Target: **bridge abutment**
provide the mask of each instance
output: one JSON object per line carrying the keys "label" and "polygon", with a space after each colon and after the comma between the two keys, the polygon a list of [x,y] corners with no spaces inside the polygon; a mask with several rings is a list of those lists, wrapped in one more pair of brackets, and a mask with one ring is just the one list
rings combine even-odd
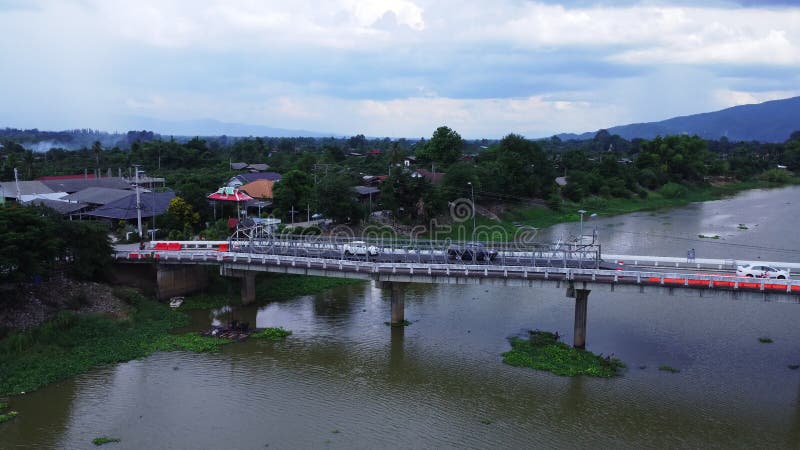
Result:
{"label": "bridge abutment", "polygon": [[574,332],[573,347],[580,349],[584,349],[586,344],[586,330],[588,297],[591,291],[587,289],[575,289],[575,305],[574,328]]}
{"label": "bridge abutment", "polygon": [[256,300],[255,278],[255,272],[243,272],[241,279],[241,292],[242,304],[246,305],[251,303]]}
{"label": "bridge abutment", "polygon": [[156,270],[156,292],[158,300],[165,300],[175,296],[182,296],[208,287],[208,276],[206,268],[202,266],[187,266],[167,264],[158,264]]}

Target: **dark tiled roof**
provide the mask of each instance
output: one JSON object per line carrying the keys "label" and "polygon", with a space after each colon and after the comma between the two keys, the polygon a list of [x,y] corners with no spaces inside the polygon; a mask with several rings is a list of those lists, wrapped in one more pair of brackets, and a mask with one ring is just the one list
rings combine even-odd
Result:
{"label": "dark tiled roof", "polygon": [[45,180],[41,182],[56,192],[61,192],[74,193],[90,187],[100,187],[118,189],[131,189],[131,184],[122,178],[116,177],[109,178],[101,178],[53,180]]}
{"label": "dark tiled roof", "polygon": [[281,177],[281,174],[274,172],[260,172],[256,173],[245,173],[234,176],[244,183],[244,184],[252,182],[257,180],[261,180],[280,181]]}
{"label": "dark tiled roof", "polygon": [[380,189],[374,187],[368,186],[356,186],[352,188],[354,191],[360,195],[365,195],[376,194],[380,192]]}
{"label": "dark tiled roof", "polygon": [[47,207],[52,209],[63,215],[73,213],[82,209],[89,207],[89,205],[85,203],[77,203],[46,199],[35,199],[24,204],[27,205],[38,205]]}
{"label": "dark tiled roof", "polygon": [[[50,193],[56,192],[41,181],[19,181],[19,190],[21,195],[28,195]],[[3,196],[7,198],[17,197],[17,183],[11,181],[9,182],[4,182],[0,183],[0,190]]]}
{"label": "dark tiled roof", "polygon": [[67,201],[82,202],[97,205],[104,205],[128,196],[135,195],[135,191],[131,190],[126,190],[98,187],[90,187],[66,196],[63,199]]}
{"label": "dark tiled roof", "polygon": [[[136,195],[123,198],[100,207],[86,214],[91,216],[121,220],[133,219],[137,218],[136,200]],[[175,192],[148,193],[144,193],[140,195],[140,199],[142,207],[141,211],[142,217],[150,217],[160,215],[167,211],[171,199],[175,197]]]}

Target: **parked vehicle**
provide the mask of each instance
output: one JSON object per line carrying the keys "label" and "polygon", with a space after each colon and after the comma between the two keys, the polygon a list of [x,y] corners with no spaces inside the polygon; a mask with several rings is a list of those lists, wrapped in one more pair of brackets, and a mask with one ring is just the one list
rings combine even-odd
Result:
{"label": "parked vehicle", "polygon": [[374,256],[378,254],[378,250],[376,246],[372,245],[367,245],[367,243],[363,241],[353,241],[344,245],[344,254],[348,256],[356,255],[363,256]]}
{"label": "parked vehicle", "polygon": [[447,250],[448,259],[458,259],[464,261],[494,261],[498,254],[497,250],[488,249],[484,244],[477,242],[466,242],[468,243],[451,245]]}
{"label": "parked vehicle", "polygon": [[745,264],[737,267],[737,276],[742,277],[770,278],[781,279],[789,279],[789,271],[765,265],[757,265]]}

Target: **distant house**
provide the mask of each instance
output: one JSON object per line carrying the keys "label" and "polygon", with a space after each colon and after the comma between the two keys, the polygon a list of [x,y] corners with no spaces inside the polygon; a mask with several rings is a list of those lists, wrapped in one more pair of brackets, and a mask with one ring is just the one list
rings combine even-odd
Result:
{"label": "distant house", "polygon": [[230,163],[231,170],[240,171],[246,170],[252,172],[264,172],[268,170],[270,166],[266,164],[262,163],[254,163],[250,164],[243,162],[238,162],[234,163]]}
{"label": "distant house", "polygon": [[57,191],[55,191],[40,181],[21,181],[17,182],[12,181],[8,182],[0,182],[0,196],[2,196],[4,200],[17,200],[18,194],[22,197],[30,195],[43,194],[51,194]]}
{"label": "distant house", "polygon": [[403,163],[405,167],[411,167],[409,166],[414,165],[417,163],[417,159],[415,156],[411,155],[404,158],[404,163]]}
{"label": "distant house", "polygon": [[351,189],[357,194],[359,200],[363,203],[371,203],[380,193],[380,189],[372,186],[356,186]]}
{"label": "distant house", "polygon": [[378,156],[381,154],[381,150],[379,149],[371,149],[373,150],[369,150],[368,154],[371,156]]}
{"label": "distant house", "polygon": [[562,177],[557,177],[555,178],[555,182],[558,186],[562,187],[567,185],[568,184],[567,177],[566,177],[560,176]]}
{"label": "distant house", "polygon": [[256,173],[244,173],[236,175],[229,180],[227,184],[228,187],[237,187],[259,180],[269,180],[277,183],[281,178],[281,174],[274,172],[258,172]]}
{"label": "distant house", "polygon": [[[84,216],[92,217],[96,219],[115,223],[120,220],[133,221],[137,219],[137,200],[135,195],[122,198],[104,205],[94,210],[84,214]],[[171,191],[165,192],[151,192],[140,195],[140,200],[141,218],[147,218],[162,215],[167,211],[170,201],[175,197],[175,193]]]}
{"label": "distant house", "polygon": [[388,179],[388,175],[383,175],[375,176],[367,175],[362,177],[363,180],[366,185],[374,186],[378,186],[380,185]]}
{"label": "distant house", "polygon": [[439,184],[443,181],[445,173],[439,172],[432,172],[425,169],[417,169],[411,173],[411,178],[423,178],[430,183],[435,185]]}

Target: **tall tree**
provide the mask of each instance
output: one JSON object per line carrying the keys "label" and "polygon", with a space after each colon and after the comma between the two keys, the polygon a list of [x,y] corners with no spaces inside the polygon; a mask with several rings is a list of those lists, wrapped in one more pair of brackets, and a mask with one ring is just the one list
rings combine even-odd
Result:
{"label": "tall tree", "polygon": [[435,130],[430,141],[419,147],[416,155],[424,160],[433,162],[438,164],[444,168],[455,162],[462,156],[464,141],[458,133],[446,126],[441,126]]}

